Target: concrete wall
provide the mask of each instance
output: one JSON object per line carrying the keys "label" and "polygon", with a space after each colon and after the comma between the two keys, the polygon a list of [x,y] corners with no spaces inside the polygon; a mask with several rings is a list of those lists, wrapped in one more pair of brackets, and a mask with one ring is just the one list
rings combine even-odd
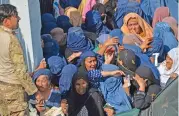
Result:
{"label": "concrete wall", "polygon": [[42,58],[42,53],[40,36],[41,22],[40,13],[40,9],[39,0],[0,0],[0,3],[9,3],[17,7],[18,12],[20,17],[21,17],[19,28],[17,31],[18,32],[17,34],[18,38],[20,41],[24,51],[26,64],[27,64],[29,72],[32,72],[37,66],[41,60]]}

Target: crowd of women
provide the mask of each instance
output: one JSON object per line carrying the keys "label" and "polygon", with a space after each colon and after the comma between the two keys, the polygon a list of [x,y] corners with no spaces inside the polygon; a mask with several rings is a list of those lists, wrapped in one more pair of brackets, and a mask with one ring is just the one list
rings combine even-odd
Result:
{"label": "crowd of women", "polygon": [[159,92],[166,87],[169,81],[174,80],[179,75],[178,52],[178,5],[177,7],[178,1],[174,0],[54,0],[53,4],[41,4],[42,21],[41,38],[44,60],[41,61],[40,65],[34,73],[32,77],[39,91],[35,95],[31,96],[29,102],[31,111],[36,110],[37,114],[43,114],[52,108],[56,107],[61,109],[63,115],[76,116],[112,116],[118,114],[124,113],[139,109],[141,112],[148,108]]}

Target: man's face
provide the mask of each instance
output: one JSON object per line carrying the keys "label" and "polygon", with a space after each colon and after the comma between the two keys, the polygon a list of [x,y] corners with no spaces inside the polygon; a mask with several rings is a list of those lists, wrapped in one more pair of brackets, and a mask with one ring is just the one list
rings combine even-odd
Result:
{"label": "man's face", "polygon": [[11,19],[11,23],[12,29],[18,29],[19,27],[19,23],[20,17],[18,16],[12,16]]}
{"label": "man's face", "polygon": [[4,19],[3,24],[3,26],[7,27],[13,30],[16,29],[20,28],[19,27],[19,22],[20,18],[17,14],[17,16],[12,16]]}

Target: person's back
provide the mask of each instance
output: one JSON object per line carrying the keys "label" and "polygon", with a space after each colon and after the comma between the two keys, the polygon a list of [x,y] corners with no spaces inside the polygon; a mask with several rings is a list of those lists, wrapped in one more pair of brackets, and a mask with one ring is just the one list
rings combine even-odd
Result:
{"label": "person's back", "polygon": [[18,28],[18,23],[20,19],[17,12],[16,7],[13,6],[9,4],[3,4],[1,5],[0,6],[0,39],[1,37],[0,47],[1,51],[0,52],[0,97],[1,95],[0,101],[1,99],[0,106],[0,114],[3,115],[10,115],[15,116],[13,115],[23,116],[25,115],[25,111],[28,107],[24,96],[25,92],[27,92],[29,96],[33,94],[38,90],[32,81],[31,77],[27,74],[23,55],[23,51],[18,40],[14,34],[13,30]]}

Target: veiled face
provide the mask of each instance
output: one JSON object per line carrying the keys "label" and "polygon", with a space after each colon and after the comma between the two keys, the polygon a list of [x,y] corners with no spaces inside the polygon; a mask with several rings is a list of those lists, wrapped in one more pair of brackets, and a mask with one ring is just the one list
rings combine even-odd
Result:
{"label": "veiled face", "polygon": [[173,62],[172,58],[168,55],[166,57],[166,68],[169,70],[172,68]]}
{"label": "veiled face", "polygon": [[134,34],[138,34],[142,33],[142,30],[136,18],[130,18],[128,21],[127,25],[129,32]]}
{"label": "veiled face", "polygon": [[76,81],[75,86],[76,92],[81,95],[85,94],[87,90],[88,86],[88,84],[85,80],[81,79],[80,79]]}

